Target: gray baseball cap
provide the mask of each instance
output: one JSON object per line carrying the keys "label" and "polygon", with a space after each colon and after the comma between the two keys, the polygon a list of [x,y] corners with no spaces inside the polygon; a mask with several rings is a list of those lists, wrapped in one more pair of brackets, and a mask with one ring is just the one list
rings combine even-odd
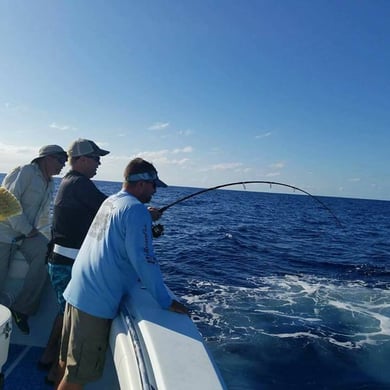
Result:
{"label": "gray baseball cap", "polygon": [[77,157],[89,155],[94,156],[104,156],[110,153],[109,151],[102,149],[97,146],[95,142],[92,141],[87,139],[83,139],[79,138],[71,144],[68,151],[68,155],[71,157]]}

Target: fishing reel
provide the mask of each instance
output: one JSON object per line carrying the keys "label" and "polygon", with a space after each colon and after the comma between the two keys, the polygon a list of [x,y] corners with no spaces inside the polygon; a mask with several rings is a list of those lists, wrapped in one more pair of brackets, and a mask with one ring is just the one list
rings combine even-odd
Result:
{"label": "fishing reel", "polygon": [[161,236],[164,232],[164,226],[160,224],[156,224],[152,226],[152,234],[154,238],[157,238]]}

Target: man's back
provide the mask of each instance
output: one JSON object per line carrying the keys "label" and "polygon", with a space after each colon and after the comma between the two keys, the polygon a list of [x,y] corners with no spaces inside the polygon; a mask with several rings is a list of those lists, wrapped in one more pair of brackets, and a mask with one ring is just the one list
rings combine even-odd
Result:
{"label": "man's back", "polygon": [[102,318],[113,318],[117,313],[118,308],[123,296],[129,293],[133,285],[139,277],[162,307],[166,308],[170,305],[172,300],[163,282],[161,271],[153,250],[153,241],[151,233],[151,217],[146,207],[133,196],[124,191],[120,192],[110,197],[103,203],[90,228],[73,266],[72,278],[64,294],[66,300],[74,306],[87,313]]}
{"label": "man's back", "polygon": [[103,201],[106,199],[106,195],[99,191],[91,180],[82,174],[72,170],[62,179],[54,204],[53,233],[53,238],[55,243],[66,247],[79,249],[98,210]]}

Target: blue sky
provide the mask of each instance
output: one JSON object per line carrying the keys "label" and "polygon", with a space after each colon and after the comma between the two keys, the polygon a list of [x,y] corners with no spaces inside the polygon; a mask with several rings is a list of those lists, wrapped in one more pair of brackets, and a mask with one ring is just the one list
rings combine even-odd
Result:
{"label": "blue sky", "polygon": [[[76,137],[90,138],[112,152],[104,159],[95,179],[121,181],[124,167],[131,158],[139,155],[153,162],[165,182],[178,186],[207,187],[241,180],[268,180],[289,183],[317,195],[390,200],[390,1],[384,0],[293,0],[235,0],[165,1],[37,0],[0,0],[0,172],[7,172],[16,165],[28,162],[42,145],[56,143],[66,148]],[[269,191],[267,186],[252,186],[251,190]]]}

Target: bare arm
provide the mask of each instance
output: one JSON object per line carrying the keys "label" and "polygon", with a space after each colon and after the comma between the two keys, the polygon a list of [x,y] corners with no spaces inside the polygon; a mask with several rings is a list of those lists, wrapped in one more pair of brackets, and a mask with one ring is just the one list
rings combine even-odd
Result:
{"label": "bare arm", "polygon": [[170,311],[176,312],[182,314],[189,314],[189,311],[187,307],[181,303],[175,300],[173,300],[171,305],[169,308]]}

